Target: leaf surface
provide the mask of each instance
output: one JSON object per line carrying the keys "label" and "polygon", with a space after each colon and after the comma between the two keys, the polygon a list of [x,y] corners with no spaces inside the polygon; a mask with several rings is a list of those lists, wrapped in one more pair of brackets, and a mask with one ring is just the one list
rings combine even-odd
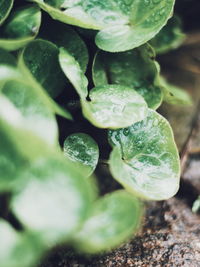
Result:
{"label": "leaf surface", "polygon": [[111,172],[114,178],[125,187],[128,191],[132,192],[138,196],[145,199],[161,200],[170,198],[177,192],[180,180],[180,167],[178,151],[174,141],[173,133],[169,124],[164,118],[153,110],[150,110],[146,119],[131,126],[132,127],[109,132],[109,139],[114,148],[110,158],[110,166]]}

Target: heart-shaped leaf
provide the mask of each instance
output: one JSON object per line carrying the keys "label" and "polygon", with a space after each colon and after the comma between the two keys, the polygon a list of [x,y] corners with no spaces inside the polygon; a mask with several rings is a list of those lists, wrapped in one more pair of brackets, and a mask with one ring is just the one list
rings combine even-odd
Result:
{"label": "heart-shaped leaf", "polygon": [[13,6],[13,4],[14,0],[1,0],[0,5],[0,26],[3,23],[8,16]]}
{"label": "heart-shaped leaf", "polygon": [[98,86],[108,84],[122,84],[131,87],[144,97],[149,107],[154,109],[158,108],[162,101],[162,92],[159,86],[154,82],[159,74],[158,64],[155,60],[155,54],[152,48],[148,45],[144,45],[139,48],[127,52],[119,53],[110,53],[99,51],[96,55],[93,65],[93,80],[95,85]]}
{"label": "heart-shaped leaf", "polygon": [[34,40],[27,45],[23,51],[22,56],[24,63],[29,70],[35,78],[52,97],[58,96],[64,88],[66,83],[66,79],[60,67],[58,59],[59,49],[52,43],[48,41],[44,40]]}
{"label": "heart-shaped leaf", "polygon": [[38,3],[41,8],[47,12],[55,19],[59,20],[65,23],[74,25],[85,28],[101,30],[96,37],[96,43],[100,49],[112,52],[123,51],[129,50],[139,46],[145,43],[156,35],[166,23],[172,13],[174,4],[174,0],[139,0],[141,1],[133,0],[129,1],[125,0],[98,1],[94,0],[62,1],[56,1],[48,0],[44,1],[40,0],[31,0],[34,2]]}
{"label": "heart-shaped leaf", "polygon": [[83,112],[84,116],[93,124],[98,127],[103,128],[111,128],[113,129],[126,127],[136,122],[144,119],[147,113],[147,105],[142,96],[139,95],[136,91],[129,87],[120,85],[107,85],[94,88],[90,91],[89,95],[90,101],[82,100],[82,104]]}
{"label": "heart-shaped leaf", "polygon": [[81,165],[85,170],[85,174],[86,176],[90,176],[93,172],[98,162],[99,154],[99,149],[97,144],[89,135],[82,133],[76,133],[67,137],[65,141],[64,142],[64,155],[69,159],[74,162],[74,164],[78,166]]}
{"label": "heart-shaped leaf", "polygon": [[39,8],[35,6],[26,6],[24,7],[19,9],[12,12],[5,24],[2,27],[2,29],[0,29],[1,33],[0,43],[0,47],[11,51],[16,50],[24,46],[29,42],[35,38],[38,33],[40,27],[41,21],[41,12]]}
{"label": "heart-shaped leaf", "polygon": [[129,191],[142,198],[148,199],[159,200],[170,198],[177,192],[179,186],[180,176],[180,168],[179,157],[170,125],[164,118],[153,110],[149,110],[147,118],[142,121],[135,124],[128,128],[118,130],[109,132],[109,139],[114,148],[110,158],[110,165],[111,171],[115,179],[125,187]]}
{"label": "heart-shaped leaf", "polygon": [[143,209],[142,205],[139,200],[128,193],[124,191],[116,191],[101,198],[94,204],[93,209],[90,215],[83,226],[81,230],[77,235],[75,244],[78,249],[84,252],[89,253],[98,253],[106,250],[110,250],[114,248],[132,236],[138,229],[141,221],[141,217],[143,213]]}

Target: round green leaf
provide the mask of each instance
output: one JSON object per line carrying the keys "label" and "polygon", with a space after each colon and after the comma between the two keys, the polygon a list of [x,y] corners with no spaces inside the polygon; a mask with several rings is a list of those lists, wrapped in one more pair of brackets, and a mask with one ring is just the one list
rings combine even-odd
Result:
{"label": "round green leaf", "polygon": [[152,0],[154,1],[146,0],[133,0],[129,1],[125,0],[114,0],[106,1],[86,0],[70,1],[32,0],[40,5],[40,7],[50,14],[55,19],[62,21],[62,22],[90,29],[95,29],[100,30],[96,37],[96,45],[103,50],[113,52],[130,50],[145,43],[156,35],[166,23],[172,13],[174,4],[174,0]]}
{"label": "round green leaf", "polygon": [[66,162],[53,155],[33,162],[30,168],[25,172],[21,174],[25,177],[30,177],[24,186],[20,186],[13,196],[11,203],[11,207],[14,213],[23,225],[28,229],[40,234],[42,240],[51,246],[58,242],[65,241],[73,235],[87,217],[91,202],[91,193],[88,181],[86,181],[81,173]]}
{"label": "round green leaf", "polygon": [[61,48],[60,51],[59,55],[59,59],[60,65],[63,71],[76,90],[80,97],[81,98],[85,99],[87,97],[88,93],[87,84],[88,86],[88,81],[83,72],[79,64],[72,55],[71,55],[63,48]]}
{"label": "round green leaf", "polygon": [[25,6],[25,7],[17,9],[11,13],[8,20],[6,22],[3,26],[1,30],[0,47],[11,51],[16,50],[24,46],[29,42],[35,38],[39,30],[41,22],[41,12],[39,8],[35,6]]}
{"label": "round green leaf", "polygon": [[97,144],[89,135],[82,133],[76,133],[69,136],[68,136],[64,142],[64,155],[69,159],[79,166],[79,165],[83,166],[83,169],[85,169],[85,174],[86,176],[90,176],[93,172],[98,162],[99,154],[99,149]]}
{"label": "round green leaf", "polygon": [[143,212],[143,207],[139,200],[128,193],[124,191],[116,191],[116,192],[109,194],[104,197],[100,199],[94,204],[93,209],[90,215],[83,226],[81,230],[77,235],[75,241],[76,248],[84,252],[89,253],[98,253],[103,251],[112,249],[119,245],[123,242],[132,237],[133,235],[138,229],[140,225]]}
{"label": "round green leaf", "polygon": [[183,42],[185,39],[185,35],[182,31],[182,27],[180,18],[177,16],[173,16],[168,22],[166,26],[164,26],[160,32],[151,40],[150,39],[150,43],[154,48],[156,52],[156,53],[161,54],[165,53],[173,49],[175,49],[179,47]]}
{"label": "round green leaf", "polygon": [[162,92],[159,86],[155,82],[156,77],[159,75],[158,63],[155,60],[155,54],[152,48],[148,45],[144,45],[139,48],[129,51],[121,53],[111,53],[100,51],[96,54],[93,65],[93,80],[95,85],[99,86],[107,84],[120,84],[125,85],[131,87],[144,97],[149,107],[154,109],[158,108],[162,101]]}
{"label": "round green leaf", "polygon": [[64,88],[66,83],[66,79],[60,67],[58,60],[59,49],[52,43],[48,41],[44,40],[34,40],[27,45],[23,51],[22,55],[24,63],[29,70],[36,79],[51,96],[54,97],[58,96]]}
{"label": "round green leaf", "polygon": [[90,91],[89,95],[90,101],[82,100],[82,104],[83,112],[84,116],[93,124],[98,127],[103,128],[111,128],[113,129],[126,127],[136,122],[144,119],[146,115],[147,111],[147,105],[142,96],[139,95],[136,91],[131,88],[126,86],[116,85],[107,85],[94,88]]}
{"label": "round green leaf", "polygon": [[110,158],[110,166],[111,172],[115,179],[125,187],[128,191],[132,192],[141,198],[157,200],[163,200],[172,197],[177,191],[179,187],[180,175],[180,167],[178,151],[175,144],[173,134],[169,123],[160,115],[153,110],[149,110],[148,116],[142,121],[135,124],[128,128],[118,130],[109,132],[109,139],[114,148]]}
{"label": "round green leaf", "polygon": [[6,83],[2,89],[2,93],[11,101],[21,114],[23,118],[23,128],[31,131],[39,136],[49,143],[57,145],[58,133],[58,129],[56,120],[54,115],[52,111],[49,107],[45,105],[45,101],[41,98],[33,88],[18,81],[10,81]]}
{"label": "round green leaf", "polygon": [[23,267],[32,266],[38,263],[38,260],[41,256],[44,251],[44,249],[39,237],[30,233],[18,232],[11,227],[7,222],[2,219],[0,221],[0,234],[1,238],[0,247],[0,261],[2,267]]}
{"label": "round green leaf", "polygon": [[44,31],[41,36],[43,38],[55,43],[58,48],[63,48],[69,52],[78,62],[83,72],[85,72],[88,64],[89,58],[88,51],[86,46],[84,42],[76,32],[75,30],[65,24],[59,22],[53,21],[53,23],[50,31],[46,31],[45,27]]}
{"label": "round green leaf", "polygon": [[14,0],[1,0],[0,5],[0,26],[3,23],[8,16],[13,6],[13,4]]}

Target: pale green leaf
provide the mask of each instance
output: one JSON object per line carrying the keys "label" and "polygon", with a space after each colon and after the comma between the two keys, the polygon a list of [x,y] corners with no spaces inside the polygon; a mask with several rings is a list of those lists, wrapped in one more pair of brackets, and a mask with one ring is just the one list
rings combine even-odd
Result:
{"label": "pale green leaf", "polygon": [[26,6],[24,7],[19,9],[12,12],[5,24],[3,25],[1,30],[0,47],[11,51],[16,50],[24,46],[29,42],[35,38],[38,33],[40,27],[41,21],[41,12],[39,8],[35,6]]}
{"label": "pale green leaf", "polygon": [[131,87],[144,97],[149,107],[154,109],[158,108],[162,101],[162,97],[163,97],[161,89],[155,82],[156,79],[159,74],[158,64],[155,60],[155,55],[153,49],[148,45],[144,45],[139,48],[129,51],[121,53],[111,53],[100,51],[96,54],[93,65],[93,80],[95,85],[99,86],[107,84],[118,84],[125,85]]}
{"label": "pale green leaf", "polygon": [[75,241],[76,248],[84,252],[89,253],[98,253],[103,251],[110,250],[118,246],[123,242],[130,238],[135,234],[138,229],[141,222],[141,217],[143,213],[143,209],[142,205],[139,200],[128,193],[124,191],[116,191],[101,198],[94,204],[93,209],[90,215],[83,226],[81,230],[77,235]]}
{"label": "pale green leaf", "polygon": [[72,84],[81,98],[85,99],[87,97],[88,91],[87,87],[88,83],[88,81],[84,74],[83,73],[79,64],[72,55],[71,55],[63,48],[60,49],[59,57],[59,61],[62,69],[66,76]]}
{"label": "pale green leaf", "polygon": [[98,162],[99,154],[99,149],[97,144],[89,135],[82,133],[76,133],[69,136],[68,136],[64,142],[64,155],[78,166],[81,165],[85,170],[85,174],[86,176],[90,176],[93,172]]}
{"label": "pale green leaf", "polygon": [[3,23],[8,16],[13,6],[13,4],[14,0],[1,0],[0,5],[0,26]]}
{"label": "pale green leaf", "polygon": [[132,127],[109,132],[109,138],[111,143],[114,147],[110,157],[110,164],[111,172],[115,179],[125,187],[128,191],[132,192],[138,196],[145,199],[161,200],[170,198],[176,193],[179,187],[180,177],[180,167],[178,151],[174,141],[173,133],[169,124],[164,118],[153,110],[150,110],[146,119],[131,126]]}
{"label": "pale green leaf", "polygon": [[11,101],[20,113],[23,118],[23,125],[22,127],[33,132],[42,138],[47,142],[51,144],[57,145],[58,135],[58,129],[56,120],[54,115],[50,107],[46,106],[46,102],[42,99],[32,87],[24,84],[18,81],[10,81],[5,83],[2,89],[2,93]]}
{"label": "pale green leaf", "polygon": [[0,221],[0,234],[1,238],[0,243],[0,261],[2,267],[24,267],[36,265],[39,261],[40,256],[41,257],[45,250],[42,243],[40,241],[40,237],[36,235],[29,233],[22,232],[18,232],[7,222],[2,219]]}
{"label": "pale green leaf", "polygon": [[139,95],[136,91],[129,87],[120,85],[107,85],[94,88],[90,91],[89,95],[90,101],[82,100],[82,104],[83,112],[84,116],[93,124],[98,127],[103,128],[111,128],[113,129],[126,127],[136,122],[144,119],[147,113],[147,105],[142,96]]}
{"label": "pale green leaf", "polygon": [[11,207],[14,213],[23,225],[25,228],[40,234],[41,239],[49,246],[51,246],[58,242],[62,242],[71,238],[86,218],[91,204],[91,188],[83,175],[76,169],[63,160],[60,159],[54,155],[50,155],[45,158],[38,160],[31,164],[31,167],[21,175],[25,178],[29,177],[28,181],[22,186],[18,187],[11,202]]}

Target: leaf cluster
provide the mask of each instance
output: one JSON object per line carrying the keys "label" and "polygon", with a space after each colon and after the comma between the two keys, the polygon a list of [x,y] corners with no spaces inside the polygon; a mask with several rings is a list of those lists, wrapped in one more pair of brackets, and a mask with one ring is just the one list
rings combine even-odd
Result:
{"label": "leaf cluster", "polygon": [[[43,255],[56,245],[68,243],[79,251],[87,253],[97,253],[115,248],[139,230],[144,210],[143,200],[162,200],[172,197],[177,191],[179,186],[180,168],[178,153],[171,128],[167,120],[156,111],[163,101],[175,104],[190,104],[190,97],[179,89],[169,84],[160,74],[160,67],[155,58],[155,51],[162,53],[175,48],[183,41],[183,35],[177,18],[165,26],[173,11],[174,0],[114,0],[108,1],[86,0],[35,0],[18,2],[11,0],[1,0],[0,7],[0,193],[8,198],[7,212],[16,218],[21,230],[16,229],[2,208],[0,224],[0,262],[2,267],[21,267],[34,266]],[[101,164],[104,147],[92,131],[99,134],[106,133],[107,137],[103,142],[110,145],[111,152],[107,161],[113,178],[125,188],[100,197],[94,175],[96,167]],[[58,121],[65,121],[59,128]]]}

